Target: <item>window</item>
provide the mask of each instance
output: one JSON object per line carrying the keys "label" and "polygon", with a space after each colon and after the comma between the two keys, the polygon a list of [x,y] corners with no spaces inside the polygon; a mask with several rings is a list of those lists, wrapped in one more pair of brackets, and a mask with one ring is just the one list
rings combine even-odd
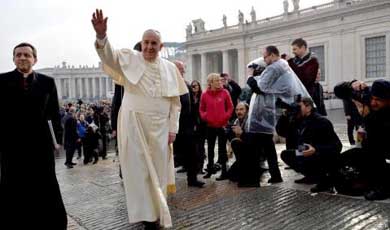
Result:
{"label": "window", "polygon": [[317,57],[318,63],[319,61],[319,66],[321,70],[321,81],[324,81],[325,79],[325,49],[323,45],[319,46],[317,46],[311,47],[309,48],[310,52],[314,53],[315,57]]}
{"label": "window", "polygon": [[385,77],[386,69],[386,41],[385,36],[379,36],[377,37],[366,38],[365,41],[365,47],[366,73],[366,78],[383,78]]}

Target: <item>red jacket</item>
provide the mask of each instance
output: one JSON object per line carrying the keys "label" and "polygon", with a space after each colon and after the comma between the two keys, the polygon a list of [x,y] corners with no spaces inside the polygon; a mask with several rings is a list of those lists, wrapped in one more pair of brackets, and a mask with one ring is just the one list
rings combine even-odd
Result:
{"label": "red jacket", "polygon": [[312,98],[315,93],[315,83],[319,66],[319,64],[317,58],[312,54],[310,53],[304,57],[300,60],[296,62],[297,58],[292,58],[288,60],[289,65],[296,74],[303,84]]}
{"label": "red jacket", "polygon": [[233,104],[229,93],[226,89],[222,89],[214,91],[207,89],[207,92],[202,93],[201,97],[199,110],[201,119],[205,121],[209,127],[220,128],[226,126],[232,114],[233,110]]}

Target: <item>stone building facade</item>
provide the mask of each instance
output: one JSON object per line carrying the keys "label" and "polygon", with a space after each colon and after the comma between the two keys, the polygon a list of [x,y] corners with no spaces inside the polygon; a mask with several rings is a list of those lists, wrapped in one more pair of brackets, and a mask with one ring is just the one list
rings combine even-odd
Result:
{"label": "stone building facade", "polygon": [[[249,20],[245,20],[245,16],[240,10],[237,19],[238,24],[230,26],[226,25],[226,16],[221,17],[222,28],[205,30],[205,22],[201,19],[194,20],[192,24],[187,27],[187,39],[185,43],[187,70],[187,78],[199,80],[205,85],[208,73],[215,72],[229,72],[242,87],[246,84],[246,66],[248,62],[261,56],[263,48],[269,45],[276,45],[282,53],[292,55],[290,44],[294,39],[302,37],[308,42],[310,50],[314,52],[319,59],[322,76],[321,83],[326,91],[332,92],[334,85],[343,80],[358,79],[371,82],[379,78],[390,79],[390,0],[336,0],[323,4],[300,10],[299,1],[292,0],[293,11],[289,11],[289,1],[285,0],[280,8],[285,10],[282,14],[273,17],[256,20],[256,15],[253,8]],[[339,101],[328,100],[328,108],[340,107]]]}
{"label": "stone building facade", "polygon": [[62,66],[56,66],[53,68],[46,68],[38,70],[37,71],[50,76],[54,78],[56,83],[58,94],[59,99],[65,101],[69,101],[79,99],[86,101],[93,101],[112,98],[113,95],[114,85],[113,81],[102,71],[101,64],[96,67],[80,66],[76,69],[74,66],[70,66],[66,65],[66,62],[62,62]]}

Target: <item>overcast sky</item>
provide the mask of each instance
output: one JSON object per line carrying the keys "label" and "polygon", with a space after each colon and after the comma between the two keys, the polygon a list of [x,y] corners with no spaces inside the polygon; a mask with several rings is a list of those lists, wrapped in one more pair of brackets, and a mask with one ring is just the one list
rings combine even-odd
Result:
{"label": "overcast sky", "polygon": [[[258,20],[262,18],[274,16],[283,13],[283,0],[165,0],[63,0],[1,0],[0,7],[0,72],[5,72],[13,69],[12,54],[13,47],[19,43],[24,41],[32,43],[38,50],[38,62],[35,68],[52,67],[65,61],[70,65],[78,66],[82,65],[97,66],[98,58],[93,46],[95,35],[90,20],[95,8],[102,8],[105,15],[109,17],[108,24],[108,35],[113,46],[119,48],[132,46],[141,39],[144,29],[153,28],[158,30],[162,33],[163,41],[185,42],[185,28],[191,20],[201,18],[205,21],[206,30],[222,27],[222,15],[226,13],[228,25],[238,24],[238,10],[243,11],[245,19],[250,20],[250,11],[252,6],[255,8]],[[301,9],[331,1],[329,0],[300,0]],[[290,11],[293,5],[290,0]]]}

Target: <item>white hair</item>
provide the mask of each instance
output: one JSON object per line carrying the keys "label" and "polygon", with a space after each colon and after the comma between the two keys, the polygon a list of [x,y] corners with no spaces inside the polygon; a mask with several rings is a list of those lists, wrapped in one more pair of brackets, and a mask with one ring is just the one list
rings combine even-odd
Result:
{"label": "white hair", "polygon": [[153,33],[159,37],[161,43],[162,41],[161,33],[157,30],[153,29],[149,29],[147,30],[143,33],[143,37],[148,33]]}

